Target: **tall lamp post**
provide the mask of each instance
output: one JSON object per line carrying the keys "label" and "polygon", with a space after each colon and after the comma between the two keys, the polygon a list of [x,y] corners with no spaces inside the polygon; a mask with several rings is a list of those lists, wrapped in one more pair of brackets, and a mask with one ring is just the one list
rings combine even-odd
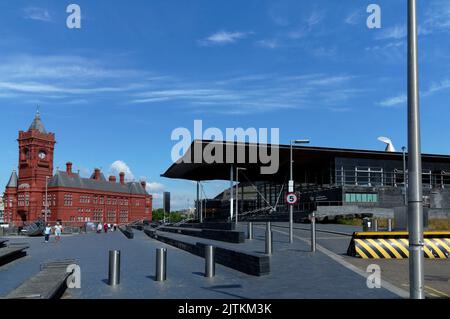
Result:
{"label": "tall lamp post", "polygon": [[246,168],[241,167],[237,167],[236,170],[236,199],[235,222],[236,228],[238,225],[238,214],[239,210],[238,199],[239,181],[239,170],[246,170]]}
{"label": "tall lamp post", "polygon": [[408,182],[408,216],[409,238],[409,268],[410,290],[410,298],[415,299],[424,299],[424,277],[423,228],[422,165],[421,158],[420,127],[419,98],[418,69],[418,50],[416,0],[408,0]]}
{"label": "tall lamp post", "polygon": [[[294,192],[293,170],[293,144],[308,144],[311,142],[308,140],[291,140],[290,143],[290,178],[288,188],[288,192]],[[290,205],[289,216],[289,242],[293,244],[293,205]]]}

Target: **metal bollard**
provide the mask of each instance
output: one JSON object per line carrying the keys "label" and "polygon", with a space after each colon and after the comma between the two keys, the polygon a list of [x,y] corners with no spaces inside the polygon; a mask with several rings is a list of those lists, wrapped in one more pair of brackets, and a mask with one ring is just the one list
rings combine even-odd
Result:
{"label": "metal bollard", "polygon": [[373,222],[374,231],[377,232],[378,230],[378,220],[376,219],[374,219]]}
{"label": "metal bollard", "polygon": [[268,255],[272,255],[273,251],[273,239],[271,227],[271,222],[267,222],[266,227],[265,246],[265,253]]}
{"label": "metal bollard", "polygon": [[215,275],[215,247],[211,245],[206,245],[205,248],[205,277],[210,278],[214,277]]}
{"label": "metal bollard", "polygon": [[314,211],[311,215],[311,251],[314,252],[316,251],[316,225],[315,214]]}
{"label": "metal bollard", "polygon": [[392,220],[390,217],[388,220],[388,231],[391,232],[392,230]]}
{"label": "metal bollard", "polygon": [[109,270],[108,281],[109,285],[114,286],[119,285],[120,281],[120,251],[118,250],[110,250],[109,253]]}
{"label": "metal bollard", "polygon": [[250,241],[251,240],[253,239],[253,224],[252,222],[248,222],[248,232],[247,237]]}
{"label": "metal bollard", "polygon": [[165,281],[166,279],[167,256],[167,249],[165,248],[157,248],[156,251],[156,267],[155,280],[158,281]]}

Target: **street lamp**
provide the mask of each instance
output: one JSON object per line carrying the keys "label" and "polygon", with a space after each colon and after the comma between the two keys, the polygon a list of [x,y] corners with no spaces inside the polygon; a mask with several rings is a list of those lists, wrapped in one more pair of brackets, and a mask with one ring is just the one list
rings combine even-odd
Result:
{"label": "street lamp", "polygon": [[239,209],[238,200],[239,180],[239,170],[246,170],[246,168],[241,167],[237,167],[236,170],[236,211],[235,222],[236,228],[238,225],[238,215]]}
{"label": "street lamp", "polygon": [[[309,144],[311,140],[291,140],[290,143],[290,178],[288,187],[288,191],[289,193],[294,192],[293,170],[293,144]],[[289,242],[293,244],[293,205],[290,205],[289,218]]]}
{"label": "street lamp", "polygon": [[407,54],[408,60],[408,164],[408,209],[409,243],[409,269],[410,291],[410,298],[415,299],[424,299],[424,278],[423,225],[423,210],[422,167],[421,154],[420,131],[419,96],[418,71],[418,38],[416,4],[416,0],[408,0],[408,50]]}

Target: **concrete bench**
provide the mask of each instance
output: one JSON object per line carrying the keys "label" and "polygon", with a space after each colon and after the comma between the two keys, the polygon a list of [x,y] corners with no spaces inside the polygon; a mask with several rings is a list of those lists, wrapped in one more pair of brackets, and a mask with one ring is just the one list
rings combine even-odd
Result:
{"label": "concrete bench", "polygon": [[0,266],[2,266],[26,255],[26,251],[25,250],[30,247],[29,246],[28,244],[9,244],[8,246],[1,248],[0,249]]}
{"label": "concrete bench", "polygon": [[[217,263],[250,275],[259,276],[270,274],[270,257],[254,253],[246,252],[234,249],[222,247],[215,245],[216,249],[215,254],[215,259]],[[201,257],[205,257],[205,249],[206,243],[200,242],[195,243],[179,239],[175,236],[171,237],[168,233],[167,235],[159,233],[154,229],[149,228],[145,228],[143,232],[150,237],[175,247],[184,250]]]}
{"label": "concrete bench", "polygon": [[61,297],[65,291],[67,287],[66,281],[70,274],[67,272],[67,268],[70,264],[74,264],[76,260],[68,260],[56,261],[43,264],[42,263],[40,272],[28,279],[18,287],[5,296],[6,299],[57,299]]}
{"label": "concrete bench", "polygon": [[134,234],[132,228],[127,226],[127,227],[120,226],[119,229],[128,239],[132,239],[134,238]]}
{"label": "concrete bench", "polygon": [[244,232],[236,231],[232,230],[210,229],[203,229],[190,228],[178,227],[163,227],[158,227],[158,230],[169,232],[177,233],[185,235],[220,241],[234,243],[245,243],[245,237]]}
{"label": "concrete bench", "polygon": [[0,248],[3,247],[5,247],[7,242],[9,241],[6,239],[0,239]]}
{"label": "concrete bench", "polygon": [[235,230],[235,223],[225,222],[206,222],[202,223],[186,223],[179,225],[179,227],[188,228],[212,229],[223,230]]}

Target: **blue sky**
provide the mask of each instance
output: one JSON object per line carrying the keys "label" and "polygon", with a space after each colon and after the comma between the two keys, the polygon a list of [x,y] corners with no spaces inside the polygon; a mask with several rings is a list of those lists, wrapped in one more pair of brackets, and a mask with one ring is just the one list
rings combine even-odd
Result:
{"label": "blue sky", "polygon": [[[390,136],[398,149],[406,142],[406,0],[363,1],[307,0],[265,1],[204,0],[64,1],[0,1],[0,6],[0,149],[0,184],[4,185],[17,165],[17,131],[28,129],[38,103],[46,129],[57,134],[55,165],[62,168],[69,159],[85,176],[98,166],[106,173],[115,173],[112,163],[119,161],[134,179],[147,178],[149,190],[156,195],[155,206],[160,206],[159,194],[164,190],[171,191],[175,209],[191,204],[195,189],[193,183],[159,178],[171,163],[171,131],[179,126],[193,130],[193,120],[202,119],[204,127],[280,128],[280,142],[285,143],[294,138],[310,138],[314,146],[380,149],[384,146],[375,139],[381,135]],[[444,137],[448,130],[450,87],[450,2],[443,0],[419,0],[420,44],[420,78],[423,152],[450,154],[450,140]],[[72,2],[81,6],[82,28],[77,30],[66,28],[66,8]],[[366,8],[371,3],[380,4],[382,11],[382,29],[368,29]],[[204,190],[209,197],[217,194],[226,183],[207,183]]]}

